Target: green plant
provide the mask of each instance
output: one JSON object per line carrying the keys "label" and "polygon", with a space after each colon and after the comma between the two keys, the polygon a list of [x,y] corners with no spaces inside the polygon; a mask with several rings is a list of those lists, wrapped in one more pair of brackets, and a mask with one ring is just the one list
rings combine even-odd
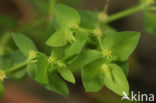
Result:
{"label": "green plant", "polygon": [[[43,86],[49,90],[54,91],[64,96],[68,96],[69,92],[68,88],[64,80],[69,82],[75,84],[75,79],[73,73],[76,72],[81,71],[81,76],[84,87],[87,92],[95,92],[100,90],[104,86],[105,86],[117,94],[122,96],[123,90],[129,95],[129,85],[126,77],[128,74],[128,65],[127,61],[129,57],[136,47],[140,37],[140,33],[130,31],[118,32],[109,26],[108,23],[123,17],[127,16],[140,10],[144,10],[146,15],[146,30],[150,32],[155,33],[156,32],[154,27],[156,27],[154,23],[150,21],[150,18],[156,18],[155,14],[149,12],[149,10],[155,10],[155,7],[151,6],[154,2],[154,0],[141,0],[141,4],[135,7],[113,15],[108,17],[106,13],[107,9],[107,5],[104,12],[97,13],[99,12],[83,11],[78,12],[75,10],[67,6],[60,4],[57,5],[55,13],[53,20],[53,24],[56,28],[56,32],[51,35],[46,42],[46,46],[47,45],[51,47],[51,54],[49,55],[38,50],[33,41],[24,35],[20,33],[13,33],[12,35],[15,42],[19,50],[16,51],[8,55],[2,56],[0,58],[0,97],[2,97],[4,90],[3,85],[3,81],[6,76],[11,79],[19,79],[24,77],[26,73],[32,78]],[[60,76],[63,78],[61,80]]]}

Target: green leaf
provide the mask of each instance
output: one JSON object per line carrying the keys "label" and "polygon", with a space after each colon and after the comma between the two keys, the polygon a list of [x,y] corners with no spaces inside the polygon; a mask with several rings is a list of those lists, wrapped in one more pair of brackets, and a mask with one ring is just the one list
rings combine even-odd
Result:
{"label": "green leaf", "polygon": [[74,85],[75,83],[75,79],[73,74],[70,69],[66,68],[58,68],[60,74],[63,78],[69,82],[73,83]]}
{"label": "green leaf", "polygon": [[55,58],[59,59],[62,59],[64,56],[65,47],[55,47],[52,49],[51,56],[57,57]]}
{"label": "green leaf", "polygon": [[98,24],[98,13],[96,12],[86,11],[82,11],[80,12],[81,20],[80,26],[84,28],[90,29],[94,29],[97,28]]}
{"label": "green leaf", "polygon": [[99,60],[96,60],[90,63],[82,69],[81,74],[82,81],[86,91],[89,92],[96,92],[100,90],[104,85],[104,76],[101,76],[100,71],[100,69],[102,65],[104,62],[102,59],[97,59]]}
{"label": "green leaf", "polygon": [[105,34],[105,37],[103,41],[103,45],[104,49],[108,49],[112,50],[112,55],[116,57],[119,61],[124,61],[128,59],[128,58],[135,49],[138,43],[140,37],[140,33],[136,32],[131,32],[128,31],[124,32],[111,32],[113,33],[109,32],[106,36]]}
{"label": "green leaf", "polygon": [[49,83],[48,74],[48,67],[49,63],[48,65],[48,59],[46,55],[42,53],[38,52],[38,56],[36,60],[37,60],[37,61],[33,63],[29,63],[27,67],[27,72],[29,75],[31,77],[38,82],[42,84],[48,84]]}
{"label": "green leaf", "polygon": [[123,91],[127,93],[128,95],[129,93],[129,85],[125,75],[121,68],[115,64],[110,64],[109,67],[109,71],[105,73],[105,84],[107,88],[108,88],[117,94],[123,96]]}
{"label": "green leaf", "polygon": [[49,77],[49,84],[45,85],[45,86],[48,90],[53,91],[57,93],[66,97],[68,96],[69,92],[68,88],[66,84],[63,80],[59,78],[57,74],[51,74]]}
{"label": "green leaf", "polygon": [[68,61],[67,62],[68,66],[72,72],[79,72],[82,66],[83,62],[82,54],[78,54],[80,55],[75,56],[71,59]]}
{"label": "green leaf", "polygon": [[[12,67],[17,65],[25,61],[26,59],[23,55],[18,49],[17,51],[13,52],[13,53],[1,56],[0,57],[0,69],[1,67],[4,71],[9,69],[12,68]],[[17,70],[9,74],[8,75],[9,78],[17,80],[15,79],[23,79],[23,78],[25,75],[25,69],[21,69]]]}
{"label": "green leaf", "polygon": [[145,21],[144,22],[145,26],[144,26],[146,31],[150,33],[156,34],[156,22],[152,22],[156,20],[156,13],[148,12],[150,11],[146,11],[144,12],[145,14]]}
{"label": "green leaf", "polygon": [[22,81],[26,79],[25,76],[26,78],[26,69],[24,68],[21,69],[16,71],[11,73],[11,74],[8,75],[9,78],[13,80],[17,80],[15,81],[19,80]]}
{"label": "green leaf", "polygon": [[26,58],[24,57],[22,53],[18,50],[14,52],[6,55],[0,56],[0,68],[4,69],[2,70],[7,70],[12,67],[20,63],[24,62]]}
{"label": "green leaf", "polygon": [[19,33],[14,33],[13,36],[13,38],[16,44],[21,51],[24,55],[24,56],[28,57],[29,56],[29,52],[32,50],[37,51],[37,49],[35,45],[32,40],[25,36]]}
{"label": "green leaf", "polygon": [[88,39],[88,32],[84,30],[79,30],[81,31],[76,32],[76,36],[74,37],[76,37],[76,41],[72,43],[69,47],[66,48],[65,53],[65,58],[68,57],[70,57],[74,55],[79,54],[84,46]]}
{"label": "green leaf", "polygon": [[119,65],[125,74],[127,76],[128,76],[129,68],[128,61],[124,61],[126,62],[118,62],[115,64]]}
{"label": "green leaf", "polygon": [[0,100],[3,96],[4,94],[4,90],[3,83],[0,79]]}
{"label": "green leaf", "polygon": [[86,65],[91,62],[102,57],[101,52],[100,52],[96,50],[88,50],[84,51],[81,55],[83,56],[81,57],[83,61],[83,65]]}
{"label": "green leaf", "polygon": [[63,46],[67,44],[67,41],[65,37],[65,31],[63,30],[59,30],[55,32],[46,42],[46,44],[52,47],[58,47]]}
{"label": "green leaf", "polygon": [[74,25],[76,25],[80,24],[80,17],[77,11],[72,8],[69,7],[62,4],[58,4],[56,8],[56,12],[55,17],[56,17],[56,21],[58,24],[60,28],[70,28]]}

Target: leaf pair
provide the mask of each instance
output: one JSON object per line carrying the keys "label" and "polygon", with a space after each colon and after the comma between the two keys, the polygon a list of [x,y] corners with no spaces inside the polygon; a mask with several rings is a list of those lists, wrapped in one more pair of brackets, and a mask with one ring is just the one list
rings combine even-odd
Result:
{"label": "leaf pair", "polygon": [[49,84],[48,85],[44,85],[45,87],[46,88],[51,91],[53,91],[59,94],[64,96],[68,96],[69,92],[68,88],[65,82],[56,74],[53,74],[49,75]]}
{"label": "leaf pair", "polygon": [[117,61],[121,61],[122,62],[127,60],[132,52],[134,51],[138,43],[140,37],[140,33],[136,32],[131,32],[128,31],[124,32],[109,32],[107,33],[106,31],[106,34],[103,40],[103,48],[105,49],[109,49],[113,52],[112,53],[111,55],[117,58]]}
{"label": "leaf pair", "polygon": [[18,34],[13,34],[13,38],[16,44],[20,50],[27,59],[29,59],[31,55],[31,54],[30,55],[31,51],[35,51],[33,52],[37,54],[32,54],[33,55],[35,56],[36,55],[35,62],[32,62],[30,61],[27,66],[26,70],[29,75],[35,80],[42,84],[48,84],[49,80],[48,82],[48,75],[47,71],[48,67],[48,59],[46,55],[42,53],[38,52],[38,51],[34,43],[27,37],[21,34],[17,33]]}
{"label": "leaf pair", "polygon": [[[96,61],[90,63],[82,69],[81,77],[82,77],[83,84],[87,92],[96,92],[100,90],[104,85],[111,90],[117,94],[122,96],[123,91],[125,91],[128,95],[129,93],[129,87],[128,82],[125,75],[120,67],[115,64],[105,64],[105,60],[99,59],[98,60],[94,60]],[[102,65],[106,66],[105,70],[104,71]]]}
{"label": "leaf pair", "polygon": [[69,41],[71,44],[65,51],[65,58],[71,57],[72,56],[76,54],[79,54],[81,50],[85,44],[88,38],[88,32],[86,30],[80,29],[78,31],[72,30],[77,27],[80,23],[80,18],[79,13],[75,10],[71,8],[61,4],[58,4],[56,8],[55,19],[56,23],[59,27],[57,31],[47,40],[46,44],[52,47],[60,47],[65,46]]}
{"label": "leaf pair", "polygon": [[[53,91],[59,94],[64,96],[68,96],[69,92],[68,88],[65,82],[63,81],[65,80],[63,80],[58,76],[56,72],[52,72],[51,74],[50,72],[48,76],[49,80],[49,84],[45,85],[42,85],[49,90]],[[63,68],[59,67],[59,69],[57,66],[56,69],[58,69],[59,74],[63,77],[62,78],[69,82],[73,83],[73,84],[75,83],[75,79],[72,73],[69,68],[65,67],[61,67]],[[49,68],[53,69],[53,67],[49,66]]]}
{"label": "leaf pair", "polygon": [[63,46],[67,44],[67,41],[71,42],[75,41],[75,37],[73,35],[73,31],[70,31],[75,28],[76,29],[80,23],[80,17],[77,11],[72,8],[66,6],[61,4],[58,4],[56,8],[55,19],[55,27],[56,25],[59,26],[55,28],[59,29],[47,40],[46,44],[52,47],[58,47]]}

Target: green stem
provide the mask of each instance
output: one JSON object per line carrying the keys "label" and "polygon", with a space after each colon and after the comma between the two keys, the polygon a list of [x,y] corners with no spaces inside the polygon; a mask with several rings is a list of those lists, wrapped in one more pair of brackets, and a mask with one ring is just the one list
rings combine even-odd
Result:
{"label": "green stem", "polygon": [[109,0],[106,0],[106,4],[104,8],[104,13],[107,13],[108,8],[109,4]]}
{"label": "green stem", "polygon": [[10,73],[22,68],[23,67],[28,64],[29,61],[27,60],[23,62],[9,69],[4,72],[9,73]]}
{"label": "green stem", "polygon": [[136,6],[126,10],[120,12],[112,15],[107,18],[104,22],[104,23],[108,23],[119,19],[130,15],[134,13],[144,9],[146,6],[142,5],[137,5],[139,6]]}
{"label": "green stem", "polygon": [[102,52],[104,51],[102,44],[102,41],[100,37],[97,37],[99,46]]}
{"label": "green stem", "polygon": [[56,0],[50,0],[49,5],[49,11],[48,12],[50,16],[53,16],[54,10],[55,10]]}
{"label": "green stem", "polygon": [[156,11],[156,6],[150,6],[148,9],[148,10],[155,11]]}

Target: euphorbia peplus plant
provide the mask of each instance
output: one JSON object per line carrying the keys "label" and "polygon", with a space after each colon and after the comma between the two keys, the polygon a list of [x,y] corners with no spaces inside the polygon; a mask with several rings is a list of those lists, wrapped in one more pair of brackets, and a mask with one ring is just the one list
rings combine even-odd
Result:
{"label": "euphorbia peplus plant", "polygon": [[87,92],[96,92],[100,90],[104,85],[115,93],[122,96],[124,91],[129,95],[129,85],[126,77],[128,74],[128,65],[127,61],[129,57],[136,47],[140,37],[140,33],[131,31],[118,32],[113,29],[106,24],[110,22],[136,12],[140,10],[144,10],[147,14],[146,24],[148,25],[147,30],[154,33],[153,25],[154,27],[154,22],[152,23],[148,20],[151,16],[150,15],[149,10],[155,10],[155,7],[151,6],[154,2],[154,0],[141,0],[141,4],[135,7],[113,15],[109,17],[105,12],[97,13],[98,12],[82,11],[78,12],[72,8],[69,7],[62,4],[58,4],[56,8],[55,14],[53,19],[53,23],[56,29],[56,32],[52,34],[46,42],[46,46],[47,45],[51,47],[51,55],[47,55],[39,51],[31,39],[19,33],[13,33],[13,38],[19,50],[11,54],[0,58],[0,97],[2,97],[4,90],[3,86],[3,82],[6,77],[13,79],[14,78],[18,79],[23,77],[26,73],[33,79],[49,90],[54,91],[64,96],[68,96],[69,92],[68,88],[64,80],[69,82],[75,84],[75,80],[73,72],[78,72],[78,70],[81,70],[81,76],[84,87]]}

